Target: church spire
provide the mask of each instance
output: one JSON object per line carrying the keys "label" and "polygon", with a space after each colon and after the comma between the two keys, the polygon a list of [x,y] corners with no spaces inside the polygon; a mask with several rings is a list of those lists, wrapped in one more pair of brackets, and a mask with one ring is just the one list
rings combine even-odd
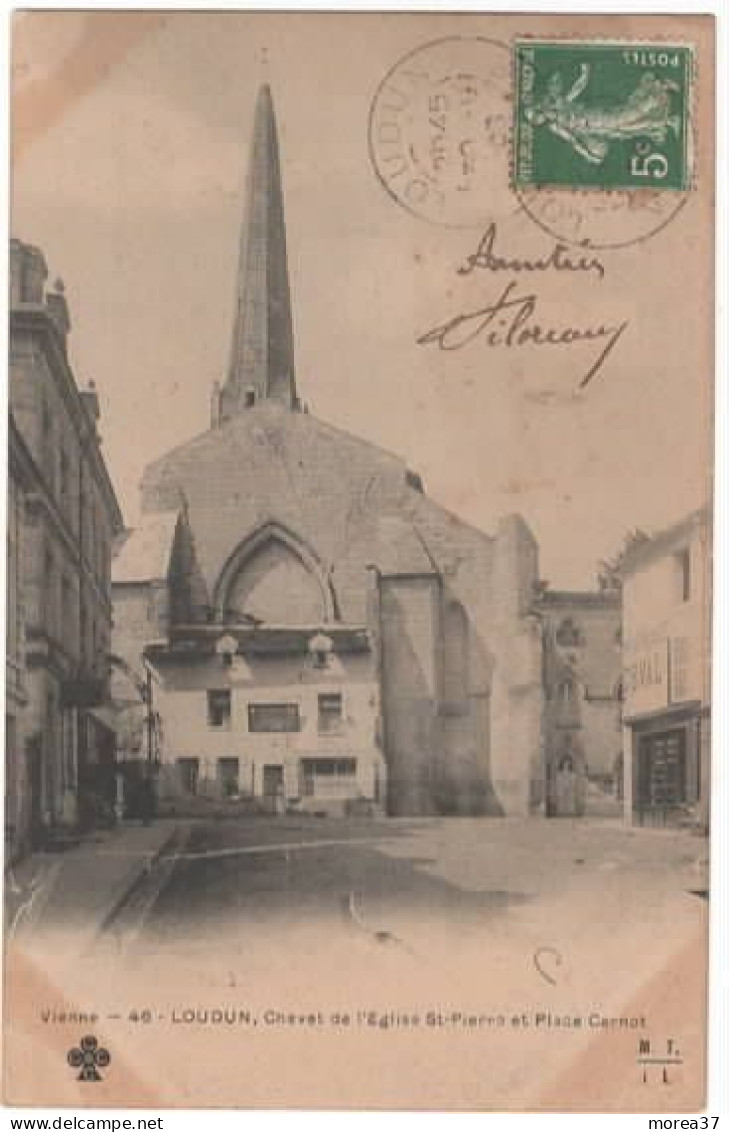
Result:
{"label": "church spire", "polygon": [[216,415],[221,423],[262,400],[275,400],[292,409],[299,407],[295,383],[293,337],[286,246],[285,226],[276,123],[270,88],[266,82],[260,89],[256,104],[252,146],[246,189],[247,196],[240,245],[235,318],[231,353],[227,377],[217,396],[219,403]]}

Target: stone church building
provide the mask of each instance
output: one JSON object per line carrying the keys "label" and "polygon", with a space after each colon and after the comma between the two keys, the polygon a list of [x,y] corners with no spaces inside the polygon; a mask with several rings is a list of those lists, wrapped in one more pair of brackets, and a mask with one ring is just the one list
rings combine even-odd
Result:
{"label": "stone church building", "polygon": [[[210,428],[147,467],[142,478],[142,522],[122,540],[114,561],[114,654],[151,689],[159,725],[160,795],[193,794],[245,800],[270,810],[344,811],[376,809],[392,814],[525,814],[543,807],[541,628],[531,609],[538,576],[537,544],[520,516],[505,517],[489,535],[465,523],[428,498],[420,478],[401,458],[319,420],[302,408],[295,369],[282,190],[276,127],[270,89],[265,85],[257,99],[239,263],[236,311],[228,373],[212,395]],[[136,754],[148,750],[138,736]]]}
{"label": "stone church building", "polygon": [[603,574],[594,591],[567,591],[545,587],[534,607],[542,619],[544,638],[544,717],[545,816],[565,817],[589,814],[618,817],[622,807],[622,596],[620,586]]}

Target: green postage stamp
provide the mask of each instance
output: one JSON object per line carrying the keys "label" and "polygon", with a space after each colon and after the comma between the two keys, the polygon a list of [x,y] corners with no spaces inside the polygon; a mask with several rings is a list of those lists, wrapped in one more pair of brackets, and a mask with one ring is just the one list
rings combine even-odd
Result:
{"label": "green postage stamp", "polygon": [[616,42],[545,41],[522,39],[515,41],[515,90],[514,177],[516,187],[539,186],[611,189],[648,187],[675,190],[689,189],[691,180],[690,100],[694,54],[689,46]]}

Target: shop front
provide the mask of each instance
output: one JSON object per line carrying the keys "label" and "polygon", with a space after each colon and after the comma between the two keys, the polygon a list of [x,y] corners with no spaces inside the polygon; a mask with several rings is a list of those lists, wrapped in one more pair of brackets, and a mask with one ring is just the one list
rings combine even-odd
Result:
{"label": "shop front", "polygon": [[710,709],[695,692],[699,690],[697,651],[690,639],[682,635],[652,638],[627,653],[625,673],[625,800],[627,821],[641,825],[703,824],[707,819],[708,779],[708,753],[710,737]]}
{"label": "shop front", "polygon": [[702,796],[701,771],[701,756],[702,728],[709,728],[708,716],[702,719],[699,702],[641,720],[633,720],[632,726],[633,772],[632,776],[633,820],[640,825],[670,825],[691,819]]}
{"label": "shop front", "polygon": [[708,607],[710,588],[710,515],[702,508],[655,536],[636,538],[621,567],[623,583],[623,795],[625,820],[630,823],[656,826],[686,824],[708,830],[710,789],[711,620]]}

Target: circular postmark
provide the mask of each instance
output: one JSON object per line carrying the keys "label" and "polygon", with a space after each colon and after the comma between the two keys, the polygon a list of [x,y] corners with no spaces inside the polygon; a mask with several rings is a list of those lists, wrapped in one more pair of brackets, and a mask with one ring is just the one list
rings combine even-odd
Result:
{"label": "circular postmark", "polygon": [[512,115],[510,50],[506,44],[484,38],[451,36],[427,43],[404,56],[385,76],[374,95],[369,118],[369,151],[374,170],[387,193],[410,213],[434,223],[461,228],[478,227],[493,217],[513,212],[516,204],[510,186],[510,158]]}
{"label": "circular postmark", "polygon": [[518,190],[517,195],[526,214],[547,234],[564,243],[599,250],[617,249],[651,238],[667,226],[687,203],[689,194],[656,190],[630,189],[598,190],[532,188]]}

